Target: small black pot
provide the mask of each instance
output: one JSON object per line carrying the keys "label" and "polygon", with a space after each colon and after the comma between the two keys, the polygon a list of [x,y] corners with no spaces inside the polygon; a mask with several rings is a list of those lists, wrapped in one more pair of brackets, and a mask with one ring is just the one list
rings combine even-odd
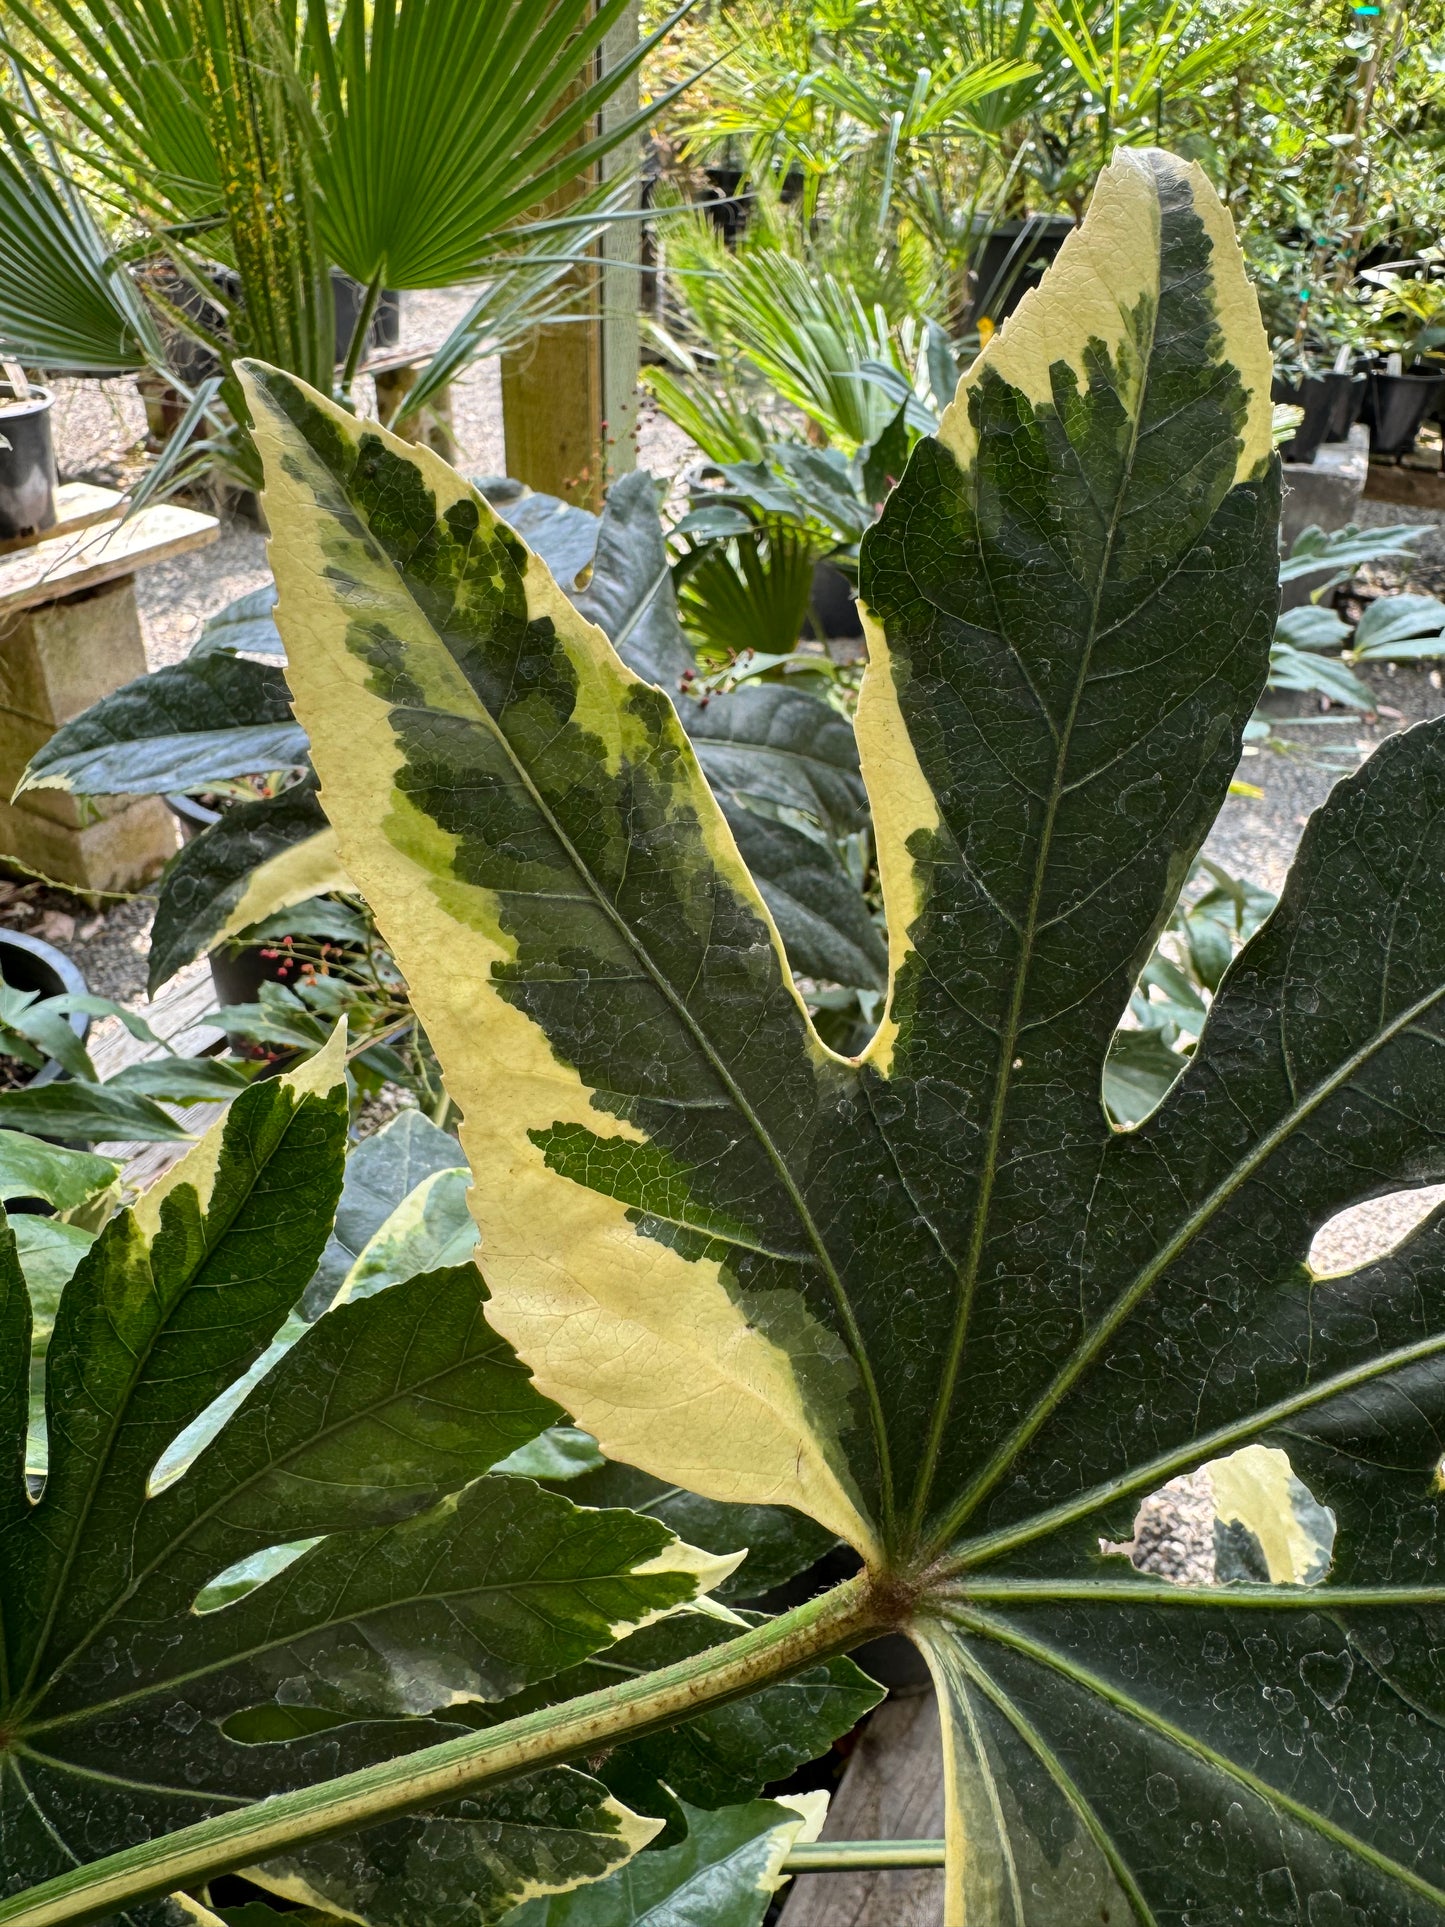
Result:
{"label": "small black pot", "polygon": [[744,171],[735,167],[710,166],[704,170],[709,187],[704,206],[710,224],[729,247],[734,246],[746,228],[751,209],[752,195],[739,193]]}
{"label": "small black pot", "polygon": [[[266,982],[287,982],[286,957],[275,954],[278,946],[250,944],[244,946],[224,945],[210,953],[208,960],[217,998],[222,1005],[255,1003],[258,998],[260,986]],[[267,950],[273,951],[270,957],[262,953]]]}
{"label": "small black pot", "polygon": [[1334,385],[1334,397],[1329,424],[1325,437],[1325,442],[1342,442],[1347,440],[1350,432],[1359,419],[1365,401],[1368,384],[1367,377],[1362,373],[1349,374],[1333,374],[1328,378]]}
{"label": "small black pot", "polygon": [[[64,995],[83,996],[88,991],[85,979],[75,964],[55,947],[15,931],[0,930],[0,977],[13,989],[38,992],[41,997]],[[29,1080],[25,1088],[34,1088],[51,1083],[63,1074],[62,1067],[56,1059],[49,1059]],[[92,1023],[89,1014],[77,1012],[70,1014],[68,1021],[83,1045]]]}
{"label": "small black pot", "polygon": [[814,567],[810,603],[812,615],[822,627],[822,639],[862,639],[864,631],[852,585],[846,575],[832,563],[820,560]]}
{"label": "small black pot", "polygon": [[[209,955],[208,962],[218,1001],[224,1005],[256,1002],[261,983],[268,981],[285,981],[285,958],[276,956],[265,956],[261,953],[272,946],[250,945],[242,946],[224,945]],[[184,793],[168,793],[163,799],[177,819],[183,844],[189,844],[220,819],[221,812]]]}
{"label": "small black pot", "polygon": [[[338,365],[345,362],[365,295],[365,289],[362,284],[336,270],[332,270],[332,285],[335,322],[335,359]],[[369,329],[364,350],[397,346],[400,335],[400,294],[396,289],[382,289]]]}
{"label": "small black pot", "polygon": [[1284,462],[1312,464],[1322,442],[1345,440],[1362,404],[1366,384],[1364,377],[1332,372],[1323,375],[1307,376],[1296,384],[1276,378],[1271,387],[1272,401],[1301,407],[1305,413],[1291,440],[1280,448]]}
{"label": "small black pot", "polygon": [[177,819],[183,844],[189,844],[219,820],[220,812],[202,804],[195,799],[183,793],[167,793],[163,799]]}
{"label": "small black pot", "polygon": [[990,229],[970,264],[973,293],[969,316],[989,315],[997,325],[1013,313],[1026,292],[1037,285],[1075,225],[1071,216],[1041,215],[1003,222]]}
{"label": "small black pot", "polygon": [[1371,428],[1371,455],[1401,457],[1410,451],[1441,387],[1441,377],[1431,374],[1403,374],[1398,376],[1373,372],[1369,376],[1366,417]]}
{"label": "small black pot", "polygon": [[[747,227],[756,195],[752,188],[743,189],[745,170],[734,166],[714,165],[703,169],[710,188],[701,203],[712,227],[729,247],[734,246]],[[784,178],[780,193],[781,202],[788,206],[795,205],[802,199],[805,177],[800,169],[790,168]]]}
{"label": "small black pot", "polygon": [[32,538],[55,525],[57,476],[51,429],[52,392],[33,384],[26,399],[17,400],[7,384],[0,384],[0,543],[12,543]]}

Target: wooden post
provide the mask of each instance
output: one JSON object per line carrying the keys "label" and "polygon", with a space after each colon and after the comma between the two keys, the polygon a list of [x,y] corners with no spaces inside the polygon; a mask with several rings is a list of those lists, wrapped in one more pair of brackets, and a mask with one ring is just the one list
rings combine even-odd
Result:
{"label": "wooden post", "polygon": [[[579,266],[561,292],[587,319],[538,328],[524,345],[502,356],[503,420],[508,475],[538,490],[589,508],[599,507],[611,478],[635,466],[636,379],[638,363],[638,223],[628,220],[614,225],[596,246],[596,261]],[[604,72],[637,43],[639,8],[634,3],[609,34],[599,52],[597,73]],[[637,111],[638,90],[635,76],[605,107],[601,122],[615,125]],[[613,179],[635,167],[636,150],[630,142],[603,159],[601,179]],[[579,199],[586,183],[579,183],[547,203],[548,211],[559,212]]]}

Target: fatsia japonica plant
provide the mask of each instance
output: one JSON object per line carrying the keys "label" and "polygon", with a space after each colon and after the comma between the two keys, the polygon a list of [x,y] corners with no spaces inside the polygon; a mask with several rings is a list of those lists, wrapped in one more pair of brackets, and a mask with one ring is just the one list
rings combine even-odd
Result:
{"label": "fatsia japonica plant", "polygon": [[[582,1667],[434,1743],[363,1765],[368,1739],[324,1755],[338,1777],[256,1800],[66,1874],[0,1906],[7,1927],[118,1913],[236,1866],[319,1865],[600,1762],[898,1627],[926,1654],[942,1707],[949,1927],[1225,1921],[1407,1927],[1445,1920],[1445,1851],[1438,1828],[1445,1273],[1439,1221],[1349,1276],[1316,1276],[1307,1259],[1318,1226],[1359,1199],[1445,1177],[1439,1000],[1445,996],[1445,724],[1391,739],[1312,819],[1279,905],[1227,970],[1186,1070],[1141,1125],[1111,1126],[1100,1093],[1108,1045],[1229,783],[1267,668],[1276,608],[1279,469],[1271,451],[1268,351],[1227,220],[1201,173],[1157,152],[1124,152],[1103,175],[1087,220],[963,381],[935,436],[920,441],[861,554],[870,656],[857,723],[889,918],[890,986],[882,1025],[858,1058],[836,1056],[813,1033],[773,925],[665,694],[629,672],[521,542],[453,472],[265,366],[248,368],[293,692],[344,861],[395,950],[462,1117],[488,1324],[609,1459],[717,1504],[793,1508],[857,1553],[857,1574],[794,1609],[659,1665]],[[1256,1530],[1258,1580],[1179,1586],[1142,1575],[1117,1551],[1145,1494],[1206,1464]],[[613,1911],[588,1914],[583,1889],[524,1918],[638,1920],[612,1887]],[[135,1614],[108,1648],[123,1675],[149,1651]],[[32,1747],[29,1703],[4,1726],[12,1780]],[[181,1600],[236,1541],[175,1582]],[[83,1638],[90,1601],[76,1595],[65,1636]],[[160,1428],[135,1434],[137,1464],[166,1442]]]}

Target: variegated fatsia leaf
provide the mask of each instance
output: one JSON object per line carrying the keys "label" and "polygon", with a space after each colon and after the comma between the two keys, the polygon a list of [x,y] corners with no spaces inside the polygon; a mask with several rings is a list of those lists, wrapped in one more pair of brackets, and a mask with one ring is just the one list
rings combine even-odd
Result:
{"label": "variegated fatsia leaf", "polygon": [[[0,1901],[103,1855],[464,1732],[455,1709],[512,1697],[687,1603],[738,1562],[682,1545],[663,1522],[619,1509],[586,1508],[495,1468],[561,1415],[485,1319],[486,1286],[467,1256],[474,1228],[427,1220],[437,1184],[406,1214],[413,1179],[456,1143],[420,1119],[365,1155],[343,1229],[362,1246],[349,1272],[339,1240],[315,1323],[286,1319],[317,1271],[341,1188],[347,1131],[343,1029],[311,1060],[252,1087],[157,1185],[95,1235],[50,1219],[0,1217]],[[431,1920],[483,1927],[521,1901],[609,1875],[663,1825],[631,1810],[589,1774],[559,1766],[478,1798],[438,1806],[251,1869],[254,1879],[375,1927],[412,1927],[422,1880]],[[163,1898],[124,1910],[127,1927],[176,1927],[185,1914]]]}
{"label": "variegated fatsia leaf", "polygon": [[[1277,600],[1278,468],[1271,451],[1269,355],[1227,218],[1201,173],[1157,152],[1122,152],[1047,277],[979,358],[863,544],[870,658],[857,721],[890,925],[890,995],[879,1033],[857,1061],[832,1055],[811,1030],[779,939],[665,695],[627,671],[520,541],[453,472],[269,369],[249,370],[292,685],[346,868],[376,908],[459,1106],[495,1320],[552,1395],[615,1459],[719,1501],[794,1506],[854,1545],[885,1617],[907,1622],[930,1659],[946,1714],[950,1927],[1273,1920],[1378,1927],[1445,1921],[1445,1840],[1433,1818],[1441,1772],[1439,1508],[1445,1293],[1438,1227],[1349,1278],[1316,1279],[1306,1261],[1316,1227],[1362,1196],[1445,1177],[1445,1065],[1434,1014],[1445,989],[1445,732],[1432,724],[1386,744],[1313,820],[1278,910],[1225,978],[1189,1069],[1142,1127],[1115,1131],[1100,1101],[1105,1057],[1136,980],[1225,793],[1267,668]],[[1171,1588],[1100,1548],[1128,1537],[1138,1500],[1172,1476],[1253,1446],[1280,1453],[1338,1525],[1324,1582]]]}

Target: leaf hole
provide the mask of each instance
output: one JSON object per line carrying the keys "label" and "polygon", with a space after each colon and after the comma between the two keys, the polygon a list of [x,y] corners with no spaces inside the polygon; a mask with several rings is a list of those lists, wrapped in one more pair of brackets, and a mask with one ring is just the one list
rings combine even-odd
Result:
{"label": "leaf hole", "polygon": [[1317,1277],[1341,1276],[1379,1260],[1404,1241],[1445,1198],[1445,1184],[1390,1193],[1347,1208],[1327,1221],[1316,1232],[1308,1254],[1308,1264]]}
{"label": "leaf hole", "polygon": [[293,1542],[265,1548],[237,1561],[210,1580],[197,1596],[193,1609],[199,1615],[221,1609],[283,1572],[301,1555],[319,1542],[317,1536]]}
{"label": "leaf hole", "polygon": [[1102,1550],[1125,1552],[1137,1569],[1181,1585],[1208,1585],[1214,1581],[1214,1519],[1212,1494],[1204,1473],[1197,1472],[1171,1481],[1144,1499],[1135,1516],[1133,1538],[1120,1546],[1103,1545]]}
{"label": "leaf hole", "polygon": [[1254,1444],[1200,1469],[1212,1491],[1216,1583],[1318,1584],[1329,1574],[1337,1520],[1297,1476],[1286,1451]]}
{"label": "leaf hole", "polygon": [[1101,1551],[1125,1553],[1139,1570],[1177,1584],[1196,1587],[1218,1584],[1318,1584],[1326,1577],[1331,1564],[1336,1524],[1334,1516],[1296,1475],[1286,1452],[1276,1448],[1253,1445],[1202,1466],[1192,1473],[1169,1482],[1144,1500],[1135,1516],[1133,1540],[1120,1546],[1101,1542]]}
{"label": "leaf hole", "polygon": [[282,1743],[306,1737],[347,1722],[347,1715],[325,1709],[267,1702],[234,1712],[221,1722],[220,1730],[229,1740],[246,1745]]}

